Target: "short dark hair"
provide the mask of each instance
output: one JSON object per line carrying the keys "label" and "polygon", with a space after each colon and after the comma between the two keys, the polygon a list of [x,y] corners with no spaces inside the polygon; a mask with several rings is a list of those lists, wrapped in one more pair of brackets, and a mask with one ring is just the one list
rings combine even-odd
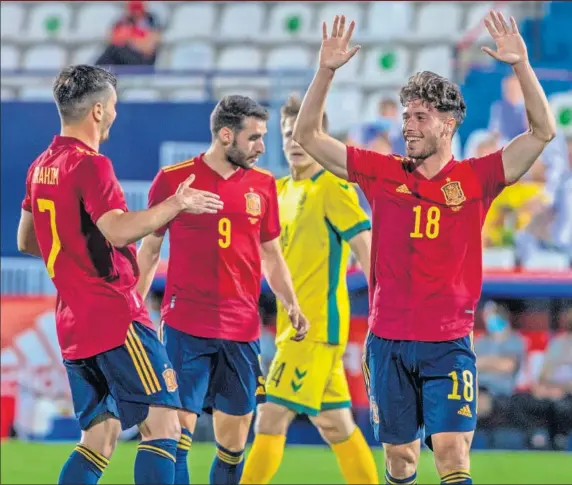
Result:
{"label": "short dark hair", "polygon": [[466,105],[458,85],[437,74],[427,71],[422,71],[410,77],[407,84],[403,86],[400,92],[400,99],[401,103],[404,107],[410,102],[416,100],[420,100],[425,103],[431,104],[437,111],[451,114],[456,121],[455,131],[465,118],[466,114]]}
{"label": "short dark hair", "polygon": [[61,117],[64,122],[77,122],[84,118],[89,110],[98,102],[106,102],[111,90],[116,88],[117,82],[116,77],[110,72],[99,67],[84,65],[75,65],[64,68],[59,74],[55,80],[53,86],[53,95]]}
{"label": "short dark hair", "polygon": [[210,122],[211,131],[214,137],[223,127],[229,128],[236,133],[243,129],[244,119],[252,117],[262,121],[267,121],[269,117],[268,111],[261,105],[249,97],[238,95],[229,95],[223,97],[217,104],[211,115]]}
{"label": "short dark hair", "polygon": [[[281,115],[281,125],[283,129],[286,120],[292,118],[296,119],[298,115],[301,108],[302,100],[299,95],[294,93],[295,94],[291,94],[282,106],[280,111]],[[328,130],[328,117],[325,111],[322,118],[322,128],[326,133]]]}

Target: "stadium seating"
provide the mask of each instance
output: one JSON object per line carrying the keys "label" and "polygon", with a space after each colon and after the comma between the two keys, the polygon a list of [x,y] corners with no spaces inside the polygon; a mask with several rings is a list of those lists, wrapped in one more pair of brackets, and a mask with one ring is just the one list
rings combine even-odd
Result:
{"label": "stadium seating", "polygon": [[121,11],[120,7],[111,3],[96,2],[92,2],[81,7],[79,10],[75,26],[72,30],[70,40],[87,42],[100,41],[106,38],[113,23],[119,16]]}

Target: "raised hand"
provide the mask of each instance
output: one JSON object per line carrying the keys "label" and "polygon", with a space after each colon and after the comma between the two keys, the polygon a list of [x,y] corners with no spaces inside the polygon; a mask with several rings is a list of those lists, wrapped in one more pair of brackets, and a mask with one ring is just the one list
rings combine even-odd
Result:
{"label": "raised hand", "polygon": [[523,39],[519,32],[517,24],[514,18],[510,16],[510,22],[511,26],[508,25],[502,13],[498,12],[490,11],[489,15],[484,21],[489,32],[496,44],[497,50],[495,51],[487,47],[480,48],[492,57],[499,61],[512,65],[528,60],[527,48]]}
{"label": "raised hand", "polygon": [[335,16],[330,38],[328,35],[326,21],[322,25],[323,31],[322,42],[319,59],[319,66],[325,68],[335,70],[347,63],[357,52],[361,47],[359,45],[349,49],[349,45],[355,26],[355,21],[351,22],[347,31],[345,31],[346,16]]}
{"label": "raised hand", "polygon": [[296,341],[300,341],[304,339],[309,329],[309,323],[305,316],[301,312],[300,308],[296,306],[292,306],[288,311],[288,315],[293,327],[296,331],[296,335],[291,338],[291,340]]}
{"label": "raised hand", "polygon": [[223,203],[220,199],[219,195],[209,192],[191,188],[191,185],[195,179],[195,175],[193,174],[179,185],[175,194],[180,202],[184,212],[196,214],[215,214],[223,208]]}

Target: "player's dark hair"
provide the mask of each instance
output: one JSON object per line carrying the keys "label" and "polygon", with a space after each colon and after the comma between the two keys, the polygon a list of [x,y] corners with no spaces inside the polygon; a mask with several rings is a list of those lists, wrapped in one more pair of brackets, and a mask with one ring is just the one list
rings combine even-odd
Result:
{"label": "player's dark hair", "polygon": [[[301,97],[297,94],[291,94],[284,104],[282,106],[280,111],[281,115],[281,126],[283,127],[287,119],[293,118],[296,119],[300,111],[301,107],[302,101]],[[328,132],[328,117],[325,111],[322,118],[322,128],[324,132]]]}
{"label": "player's dark hair", "polygon": [[72,123],[82,120],[97,102],[106,103],[117,84],[116,77],[110,72],[99,67],[84,65],[76,65],[64,68],[55,79],[53,86],[53,94],[62,120],[66,123]]}
{"label": "player's dark hair", "polygon": [[430,104],[438,111],[451,114],[456,121],[455,132],[465,118],[466,114],[466,105],[458,85],[437,74],[427,71],[422,71],[410,77],[407,84],[400,90],[400,99],[401,103],[404,107],[411,101],[418,100]]}
{"label": "player's dark hair", "polygon": [[211,115],[210,122],[211,131],[214,137],[222,128],[229,128],[235,133],[239,132],[244,128],[243,124],[245,119],[252,117],[262,121],[267,121],[269,117],[268,110],[249,97],[238,95],[229,95],[224,97],[218,102]]}

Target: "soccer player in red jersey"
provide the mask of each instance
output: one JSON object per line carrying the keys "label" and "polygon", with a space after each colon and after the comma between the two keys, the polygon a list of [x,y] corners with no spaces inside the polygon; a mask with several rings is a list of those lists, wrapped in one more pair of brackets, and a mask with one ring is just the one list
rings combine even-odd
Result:
{"label": "soccer player in red jersey", "polygon": [[218,196],[188,187],[192,179],[183,180],[163,203],[146,211],[128,212],[124,196],[109,159],[98,152],[100,143],[107,139],[116,115],[116,79],[111,73],[96,67],[81,65],[64,68],[55,81],[53,89],[62,124],[61,132],[29,168],[17,239],[20,251],[43,258],[50,276],[57,290],[56,323],[59,341],[70,384],[75,412],[83,431],[81,440],[63,467],[59,479],[62,484],[97,484],[110,458],[121,430],[138,424],[142,437],[135,463],[135,483],[173,483],[176,447],[181,433],[176,409],[181,407],[175,376],[165,350],[154,331],[142,299],[136,290],[138,271],[134,242],[167,223],[181,212],[215,213],[223,206]]}
{"label": "soccer player in red jersey", "polygon": [[255,405],[265,398],[264,380],[259,362],[260,346],[258,341],[260,329],[258,307],[262,269],[274,292],[288,311],[293,328],[291,338],[301,340],[307,331],[307,321],[300,311],[289,271],[279,245],[280,227],[276,183],[271,173],[253,166],[265,148],[263,138],[266,132],[267,110],[249,98],[242,96],[226,96],[218,103],[211,115],[212,144],[206,152],[190,160],[162,169],[155,178],[149,193],[149,207],[160,205],[185,178],[196,176],[195,187],[219,194],[225,208],[216,215],[199,216],[182,214],[144,239],[138,253],[141,274],[139,288],[143,296],[148,292],[158,263],[165,232],[170,231],[170,250],[166,286],[162,308],[162,332],[167,351],[177,375],[183,409],[180,413],[183,430],[177,453],[176,483],[189,483],[187,458],[197,418],[203,410],[212,412],[217,451],[211,470],[210,482],[214,484],[238,484],[242,474],[244,450]]}
{"label": "soccer player in red jersey", "polygon": [[367,339],[364,372],[370,398],[370,414],[376,437],[385,445],[386,483],[415,483],[421,436],[424,430],[427,443],[433,450],[442,483],[471,483],[469,452],[476,423],[476,371],[471,339],[475,312],[482,285],[482,248],[481,229],[491,202],[507,184],[514,183],[529,169],[555,135],[555,123],[545,95],[528,61],[526,47],[513,18],[508,25],[501,13],[491,12],[485,22],[498,50],[484,49],[491,57],[511,65],[522,87],[530,129],[490,156],[459,161],[452,159],[451,138],[465,117],[466,107],[458,86],[432,72],[422,72],[411,77],[400,93],[403,110],[403,135],[406,142],[407,158],[348,147],[320,131],[320,125],[328,89],[336,70],[347,62],[359,50],[359,46],[348,48],[355,22],[346,30],[345,17],[336,17],[330,37],[324,23],[319,68],[307,92],[292,137],[314,158],[333,174],[361,185],[372,207],[372,259],[370,281],[370,333]]}

